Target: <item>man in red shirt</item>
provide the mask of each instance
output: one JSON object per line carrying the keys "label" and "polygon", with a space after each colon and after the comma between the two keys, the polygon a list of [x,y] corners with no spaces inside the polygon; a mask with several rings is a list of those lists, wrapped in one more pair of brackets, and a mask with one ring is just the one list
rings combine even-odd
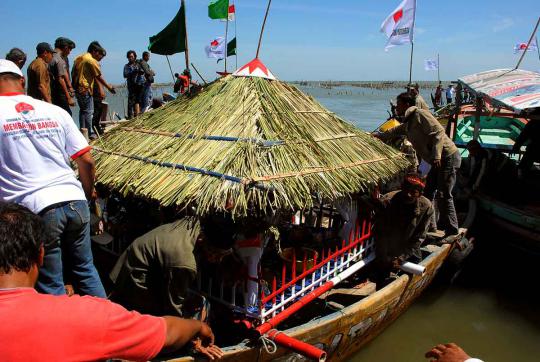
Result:
{"label": "man in red shirt", "polygon": [[2,361],[91,361],[115,358],[137,361],[151,360],[160,352],[171,352],[192,341],[196,350],[212,359],[219,358],[224,354],[214,343],[214,337],[210,328],[202,322],[169,316],[157,317],[131,312],[105,299],[88,296],[56,296],[37,293],[33,288],[38,276],[38,268],[44,257],[43,241],[45,228],[40,218],[23,206],[12,203],[0,203],[0,291],[0,354]]}

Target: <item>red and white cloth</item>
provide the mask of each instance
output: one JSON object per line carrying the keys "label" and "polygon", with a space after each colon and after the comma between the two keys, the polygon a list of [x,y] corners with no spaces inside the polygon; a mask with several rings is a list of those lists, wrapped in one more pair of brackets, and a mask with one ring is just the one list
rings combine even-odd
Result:
{"label": "red and white cloth", "polygon": [[0,94],[0,200],[24,205],[37,214],[46,207],[59,202],[85,200],[85,194],[70,165],[70,161],[89,151],[90,147],[67,112],[57,106],[41,101],[20,93]]}
{"label": "red and white cloth", "polygon": [[415,18],[416,0],[403,0],[399,6],[385,19],[381,26],[380,31],[386,34],[388,41],[385,47],[385,51],[392,47],[413,42],[413,37]]}

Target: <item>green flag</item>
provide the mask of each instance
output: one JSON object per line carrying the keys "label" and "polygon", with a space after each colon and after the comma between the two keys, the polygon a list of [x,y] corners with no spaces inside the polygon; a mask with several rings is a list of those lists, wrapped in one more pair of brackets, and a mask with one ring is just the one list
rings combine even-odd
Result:
{"label": "green flag", "polygon": [[[234,55],[236,55],[236,37],[227,43],[227,57]],[[218,59],[217,62],[220,63],[218,62],[224,59]]]}
{"label": "green flag", "polygon": [[212,19],[227,19],[228,16],[229,0],[212,0],[209,5],[208,8],[208,16]]}
{"label": "green flag", "polygon": [[150,43],[148,47],[148,50],[153,53],[163,55],[171,55],[177,53],[184,52],[186,49],[186,32],[185,11],[184,6],[181,6],[178,12],[171,22],[159,33],[149,38]]}

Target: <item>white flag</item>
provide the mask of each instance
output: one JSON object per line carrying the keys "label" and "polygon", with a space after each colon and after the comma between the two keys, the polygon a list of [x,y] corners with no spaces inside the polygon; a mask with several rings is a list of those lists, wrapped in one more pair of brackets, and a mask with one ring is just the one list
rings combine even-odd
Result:
{"label": "white flag", "polygon": [[527,43],[519,43],[514,46],[514,54],[525,51],[526,47],[528,51],[537,51],[538,47],[537,44],[531,42],[531,45],[530,43],[528,49],[527,47]]}
{"label": "white flag", "polygon": [[211,44],[209,46],[208,44],[205,48],[206,53],[208,58],[212,58],[223,59],[225,56],[225,38],[223,37],[217,37],[209,43]]}
{"label": "white flag", "polygon": [[388,38],[388,41],[385,47],[385,51],[392,47],[409,43],[413,41],[413,34],[415,18],[416,0],[403,0],[399,6],[385,19],[381,26],[381,32],[385,33]]}
{"label": "white flag", "polygon": [[433,71],[438,69],[439,67],[438,61],[434,59],[426,59],[425,62],[425,70],[428,71]]}

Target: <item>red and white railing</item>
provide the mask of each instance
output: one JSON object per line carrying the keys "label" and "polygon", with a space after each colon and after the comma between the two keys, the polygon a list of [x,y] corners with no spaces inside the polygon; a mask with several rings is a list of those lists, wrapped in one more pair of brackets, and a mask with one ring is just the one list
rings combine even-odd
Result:
{"label": "red and white railing", "polygon": [[[197,281],[197,290],[209,298],[226,305],[245,316],[264,322],[286,312],[289,306],[303,297],[324,285],[329,285],[332,280],[337,278],[341,280],[359,270],[375,258],[374,240],[372,234],[371,221],[362,221],[352,230],[347,241],[343,240],[340,248],[336,247],[334,251],[329,249],[323,250],[320,260],[317,252],[310,256],[303,254],[303,270],[296,270],[297,260],[294,253],[290,267],[284,262],[280,274],[272,280],[270,292],[265,295],[263,286],[260,284],[261,293],[257,310],[249,308],[237,299],[237,292],[242,292],[245,288],[245,281],[240,281],[229,287],[225,287],[222,281],[204,277],[204,272],[199,273]],[[312,267],[307,269],[308,259]]]}
{"label": "red and white railing", "polygon": [[357,224],[355,229],[351,233],[348,242],[343,239],[341,247],[332,252],[331,250],[323,251],[321,261],[317,260],[317,254],[313,254],[313,267],[306,270],[307,258],[305,253],[303,263],[304,269],[298,274],[296,268],[296,259],[293,255],[291,271],[287,272],[285,262],[282,268],[280,287],[275,277],[272,283],[272,292],[268,295],[261,294],[259,313],[263,321],[273,317],[282,312],[291,304],[303,296],[319,287],[345,271],[360,261],[362,261],[364,265],[373,260],[375,255],[374,242],[371,231],[371,222],[363,221],[361,227]]}

